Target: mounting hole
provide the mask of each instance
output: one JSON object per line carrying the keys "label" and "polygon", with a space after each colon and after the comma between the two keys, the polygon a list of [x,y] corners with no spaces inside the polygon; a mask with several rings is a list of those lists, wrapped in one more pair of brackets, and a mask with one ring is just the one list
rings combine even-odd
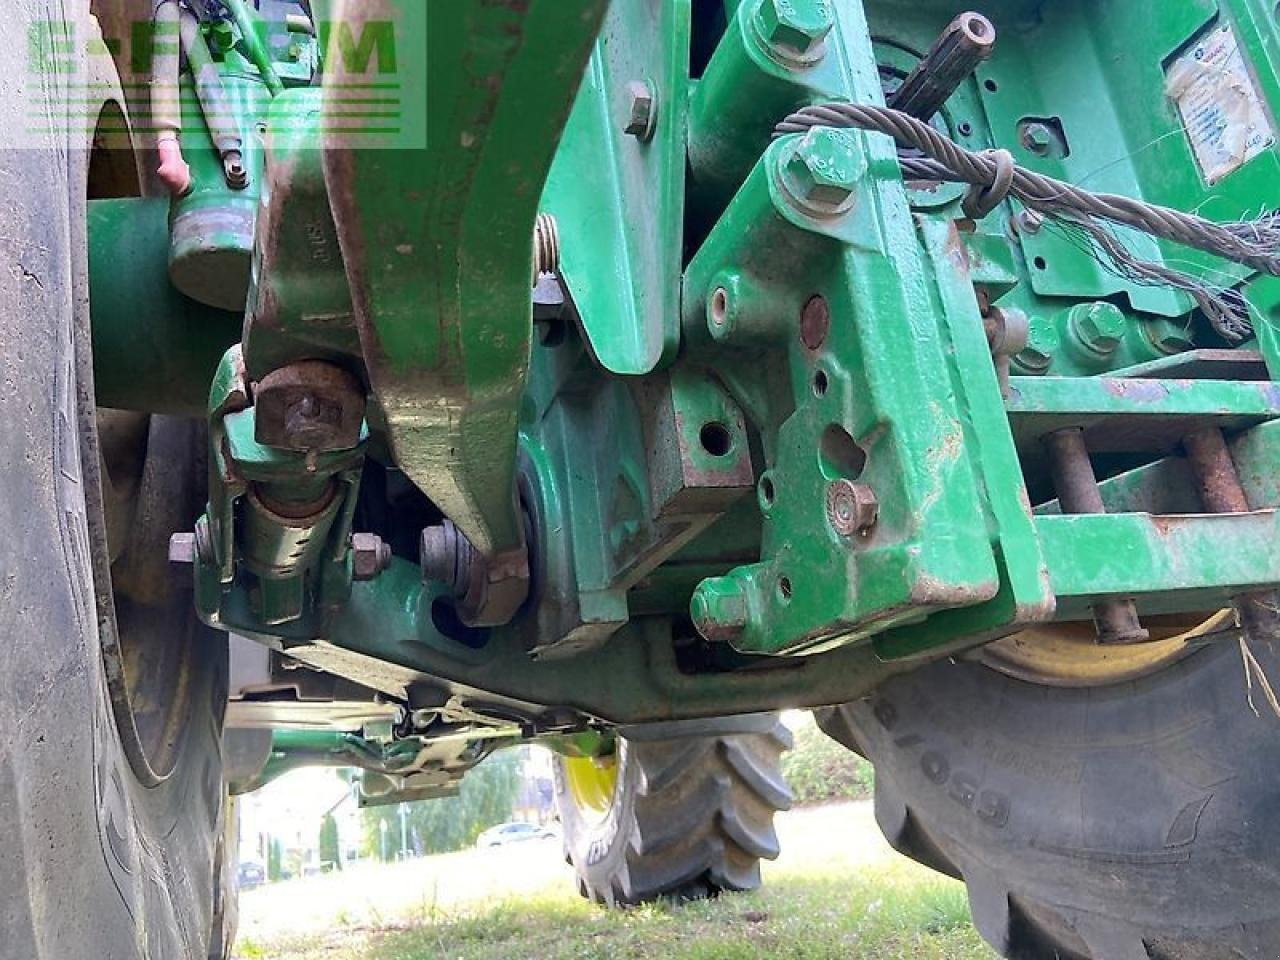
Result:
{"label": "mounting hole", "polygon": [[837,424],[830,424],[824,431],[819,444],[820,466],[823,473],[829,480],[857,480],[865,468],[867,460],[866,453],[843,427]]}
{"label": "mounting hole", "polygon": [[800,323],[800,335],[802,343],[810,350],[819,350],[827,339],[830,329],[831,320],[829,303],[822,295],[814,295],[806,303],[801,312]]}
{"label": "mounting hole", "polygon": [[792,583],[788,577],[784,576],[778,579],[777,587],[777,591],[779,599],[783,604],[790,602],[792,595]]}
{"label": "mounting hole", "polygon": [[1038,256],[1034,258],[1033,263],[1034,267],[1038,270],[1045,270],[1047,267],[1047,263],[1044,257]]}
{"label": "mounting hole", "polygon": [[824,370],[819,370],[813,375],[812,388],[815,396],[821,398],[826,394],[829,388],[829,378]]}
{"label": "mounting hole", "polygon": [[715,288],[710,301],[710,317],[712,324],[718,327],[723,327],[727,320],[729,301],[728,292],[724,286]]}
{"label": "mounting hole", "polygon": [[995,93],[998,89],[998,83],[993,79],[988,78],[982,84],[987,91]]}
{"label": "mounting hole", "polygon": [[720,422],[713,421],[703,425],[700,431],[699,437],[702,448],[713,457],[723,457],[728,455],[733,445],[733,437],[727,426]]}
{"label": "mounting hole", "polygon": [[776,488],[772,476],[766,473],[760,480],[758,491],[758,496],[761,507],[766,511],[772,508],[776,499]]}
{"label": "mounting hole", "polygon": [[971,135],[973,131],[972,124],[967,121],[965,121],[958,124],[957,130],[960,135],[967,137]]}

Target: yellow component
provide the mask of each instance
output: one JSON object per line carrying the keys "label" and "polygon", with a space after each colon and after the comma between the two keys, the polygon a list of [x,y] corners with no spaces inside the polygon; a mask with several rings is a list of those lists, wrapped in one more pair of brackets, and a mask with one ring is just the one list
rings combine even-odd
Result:
{"label": "yellow component", "polygon": [[1195,638],[1231,627],[1234,615],[1232,610],[1223,610],[1209,616],[1143,618],[1143,624],[1150,630],[1152,641],[1143,643],[1099,645],[1092,623],[1069,623],[1051,624],[1025,630],[985,646],[975,653],[975,658],[992,669],[1029,682],[1062,687],[1091,687],[1129,681],[1155,672],[1201,648]]}
{"label": "yellow component", "polygon": [[598,757],[562,757],[561,762],[565,779],[576,807],[585,818],[603,820],[608,814],[613,802],[618,780],[618,767],[616,756]]}

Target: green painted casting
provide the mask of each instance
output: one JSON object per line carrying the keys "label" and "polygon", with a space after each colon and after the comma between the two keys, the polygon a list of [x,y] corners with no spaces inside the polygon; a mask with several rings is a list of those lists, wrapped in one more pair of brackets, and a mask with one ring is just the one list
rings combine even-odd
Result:
{"label": "green painted casting", "polygon": [[89,273],[96,397],[100,406],[192,417],[205,416],[210,382],[225,351],[240,339],[244,315],[211,307],[184,296],[172,285],[168,272],[169,240],[167,199],[125,198],[89,202]]}
{"label": "green painted casting", "polygon": [[[1244,293],[1257,336],[1237,348],[1221,340],[1184,292],[1127,278],[1101,263],[1084,240],[1007,202],[976,223],[961,212],[962,187],[902,182],[896,147],[882,135],[824,128],[773,140],[773,125],[795,107],[829,99],[881,103],[960,6],[900,0],[751,0],[716,5],[674,0],[531,0],[523,5],[460,0],[427,6],[424,34],[403,38],[398,54],[426,69],[425,144],[398,150],[340,150],[325,89],[288,82],[267,106],[262,76],[234,51],[258,95],[244,113],[265,123],[252,237],[246,332],[213,379],[211,500],[195,574],[199,609],[209,622],[287,646],[298,661],[345,674],[404,704],[445,701],[534,737],[582,733],[590,719],[634,723],[851,700],[896,672],[1049,621],[1087,621],[1098,599],[1134,599],[1139,615],[1201,613],[1280,584],[1273,509],[1280,505],[1280,281],[1127,231],[1120,238],[1136,255]],[[969,149],[1007,148],[1021,165],[1072,182],[1230,221],[1272,206],[1280,153],[1270,144],[1228,173],[1208,176],[1171,94],[1171,70],[1208,35],[1237,44],[1271,116],[1280,112],[1280,27],[1257,0],[1100,0],[1092,5],[991,0],[997,49],[930,122]],[[188,409],[183,377],[204,368],[223,328],[153,281],[139,287],[134,331],[124,280],[93,270],[101,394],[143,409]],[[349,450],[293,452],[256,443],[255,384],[276,371],[320,359],[356,379],[369,404],[361,443]],[[421,579],[417,534],[448,516],[483,560],[465,573],[527,584],[530,598],[508,624],[464,628],[450,599],[458,586]],[[1206,515],[1181,444],[1207,426],[1225,431],[1251,513]],[[1044,440],[1063,428],[1082,428],[1108,514],[1063,516]],[[348,538],[359,516],[393,543],[396,559],[376,581],[353,583]],[[155,214],[123,204],[94,207],[94,262],[122,246],[124,225]],[[532,238],[539,211],[558,218],[559,270],[533,278]],[[152,329],[174,359],[141,352],[147,383],[125,384],[126,343]],[[200,187],[220,211],[239,204],[205,176],[211,151],[191,136]],[[323,14],[367,28],[374,5],[334,0]],[[128,257],[153,277],[155,236]],[[409,0],[385,0],[378,10],[413,25]],[[314,506],[292,525],[265,503]]]}

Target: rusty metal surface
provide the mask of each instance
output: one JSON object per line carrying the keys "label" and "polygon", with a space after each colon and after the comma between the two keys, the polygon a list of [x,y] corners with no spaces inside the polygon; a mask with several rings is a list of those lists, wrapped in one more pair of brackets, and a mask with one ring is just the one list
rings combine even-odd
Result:
{"label": "rusty metal surface", "polygon": [[957,15],[947,26],[924,57],[888,100],[889,106],[927,121],[931,119],[958,88],[995,50],[996,29],[986,17],[972,10]]}
{"label": "rusty metal surface", "polygon": [[[1102,514],[1106,511],[1082,432],[1079,428],[1071,428],[1049,435],[1045,441],[1049,452],[1054,482],[1063,512],[1067,514]],[[1093,605],[1093,613],[1099,644],[1119,644],[1141,642],[1149,639],[1149,634],[1140,624],[1133,600],[1102,600]]]}
{"label": "rusty metal surface", "polygon": [[256,440],[263,445],[302,452],[341,450],[356,446],[360,439],[365,413],[365,394],[360,381],[350,373],[327,362],[310,360],[294,363],[271,372],[256,384],[254,394],[256,411]]}
{"label": "rusty metal surface", "polygon": [[[1250,506],[1234,460],[1221,430],[1211,428],[1188,435],[1183,442],[1201,500],[1206,510],[1216,513],[1249,513]],[[1271,636],[1280,617],[1276,594],[1272,592],[1258,592],[1240,596],[1236,603],[1242,625],[1255,637]]]}
{"label": "rusty metal surface", "polygon": [[1197,488],[1206,509],[1216,513],[1239,513],[1248,512],[1250,508],[1233,460],[1221,430],[1210,428],[1186,436],[1183,441],[1196,481]]}

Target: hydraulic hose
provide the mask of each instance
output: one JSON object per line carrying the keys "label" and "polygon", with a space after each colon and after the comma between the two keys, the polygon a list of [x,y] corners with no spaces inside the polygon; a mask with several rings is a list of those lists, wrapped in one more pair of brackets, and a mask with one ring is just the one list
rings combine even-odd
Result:
{"label": "hydraulic hose", "polygon": [[157,173],[172,195],[179,196],[187,192],[191,184],[190,170],[183,157],[180,140],[182,124],[181,119],[180,84],[181,54],[179,44],[181,10],[176,0],[162,0],[156,5],[153,15],[153,72],[150,91],[152,124],[156,134],[156,145],[160,161]]}
{"label": "hydraulic hose", "polygon": [[212,140],[222,159],[228,184],[237,190],[245,187],[248,181],[243,159],[243,139],[238,118],[223,86],[221,75],[213,60],[201,31],[199,20],[189,10],[183,9],[181,13],[181,40],[194,80],[198,101]]}
{"label": "hydraulic hose", "polygon": [[241,34],[250,59],[258,69],[264,83],[273,97],[283,92],[283,85],[276,73],[270,56],[257,29],[257,18],[251,13],[244,0],[224,0],[224,4],[231,13]]}

